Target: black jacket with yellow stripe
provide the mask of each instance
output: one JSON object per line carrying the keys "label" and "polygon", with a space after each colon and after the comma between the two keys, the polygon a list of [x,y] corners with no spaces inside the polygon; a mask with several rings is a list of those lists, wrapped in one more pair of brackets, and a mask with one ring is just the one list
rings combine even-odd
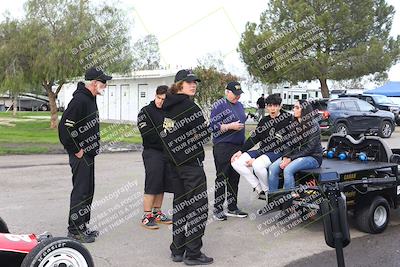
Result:
{"label": "black jacket with yellow stripe", "polygon": [[58,127],[59,139],[69,154],[73,154],[77,153],[82,149],[84,150],[84,154],[88,156],[96,156],[100,150],[100,133],[98,109],[95,96],[85,87],[84,83],[79,82],[77,86],[77,90],[73,93],[73,97],[63,114]]}
{"label": "black jacket with yellow stripe", "polygon": [[142,108],[138,115],[137,124],[142,137],[144,149],[152,148],[163,152],[163,144],[159,133],[163,130],[164,113],[162,109],[157,108],[154,101],[151,101],[148,105]]}

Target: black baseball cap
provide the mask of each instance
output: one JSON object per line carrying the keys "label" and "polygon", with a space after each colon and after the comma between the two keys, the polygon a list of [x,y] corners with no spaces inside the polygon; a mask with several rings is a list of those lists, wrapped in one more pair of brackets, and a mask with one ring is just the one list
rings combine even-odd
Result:
{"label": "black baseball cap", "polygon": [[235,95],[239,95],[243,93],[242,89],[241,91],[241,86],[239,82],[234,81],[227,83],[226,89],[232,91]]}
{"label": "black baseball cap", "polygon": [[85,80],[91,81],[89,80],[95,80],[99,81],[103,83],[106,83],[107,81],[112,79],[112,76],[109,76],[105,74],[104,73],[102,70],[95,67],[91,67],[93,68],[88,69],[85,74]]}
{"label": "black baseball cap", "polygon": [[181,69],[183,70],[179,70],[175,76],[175,81],[174,79],[175,84],[177,82],[183,81],[190,82],[194,81],[201,82],[201,80],[194,74],[192,70],[188,69]]}

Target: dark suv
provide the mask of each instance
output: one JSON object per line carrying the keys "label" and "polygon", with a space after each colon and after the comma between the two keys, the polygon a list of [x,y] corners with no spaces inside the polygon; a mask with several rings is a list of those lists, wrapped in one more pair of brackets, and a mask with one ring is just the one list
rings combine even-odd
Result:
{"label": "dark suv", "polygon": [[321,115],[320,120],[321,133],[340,133],[352,135],[358,135],[369,131],[378,133],[382,138],[389,138],[392,134],[395,128],[394,119],[394,113],[377,109],[365,101],[355,98],[348,97],[344,98],[315,100],[313,103],[314,109],[318,109]]}
{"label": "dark suv", "polygon": [[399,114],[400,110],[400,106],[392,102],[388,97],[383,95],[365,94],[343,94],[338,96],[341,98],[346,97],[354,97],[365,101],[372,105],[376,108],[382,110],[389,111],[393,113],[395,117],[395,121],[400,127],[400,119]]}

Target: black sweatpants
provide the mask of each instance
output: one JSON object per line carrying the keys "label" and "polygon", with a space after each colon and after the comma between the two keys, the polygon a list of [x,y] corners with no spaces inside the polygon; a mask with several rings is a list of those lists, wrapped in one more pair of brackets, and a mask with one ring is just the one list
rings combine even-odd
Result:
{"label": "black sweatpants", "polygon": [[219,143],[214,145],[213,150],[214,161],[216,169],[215,191],[214,208],[214,213],[221,213],[223,210],[223,205],[226,198],[228,205],[228,209],[233,211],[238,209],[237,205],[237,201],[238,187],[240,175],[235,171],[231,165],[231,158],[235,153],[241,149],[241,146],[229,143]]}
{"label": "black sweatpants", "polygon": [[73,187],[70,198],[70,209],[68,223],[68,231],[72,233],[78,233],[82,232],[86,230],[86,226],[90,220],[91,210],[91,206],[93,199],[95,185],[94,178],[94,157],[85,156],[79,159],[73,154],[69,154],[69,163],[71,167],[72,173],[72,179]]}
{"label": "black sweatpants", "polygon": [[203,167],[196,163],[192,163],[189,165],[175,166],[178,177],[174,183],[175,185],[173,205],[173,241],[170,247],[171,250],[174,255],[182,255],[185,251],[188,258],[195,258],[201,255],[202,241],[208,217],[208,202],[206,178]]}

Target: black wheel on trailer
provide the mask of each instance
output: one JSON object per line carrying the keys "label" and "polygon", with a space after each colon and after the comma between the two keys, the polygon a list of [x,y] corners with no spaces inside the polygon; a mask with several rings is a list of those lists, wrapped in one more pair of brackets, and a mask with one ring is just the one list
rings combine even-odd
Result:
{"label": "black wheel on trailer", "polygon": [[9,230],[7,225],[4,220],[0,217],[0,233],[9,233]]}
{"label": "black wheel on trailer", "polygon": [[376,196],[369,204],[362,205],[361,207],[356,210],[356,221],[359,229],[365,232],[375,234],[382,233],[386,228],[389,222],[390,218],[390,207],[388,201],[384,197],[380,196]]}

